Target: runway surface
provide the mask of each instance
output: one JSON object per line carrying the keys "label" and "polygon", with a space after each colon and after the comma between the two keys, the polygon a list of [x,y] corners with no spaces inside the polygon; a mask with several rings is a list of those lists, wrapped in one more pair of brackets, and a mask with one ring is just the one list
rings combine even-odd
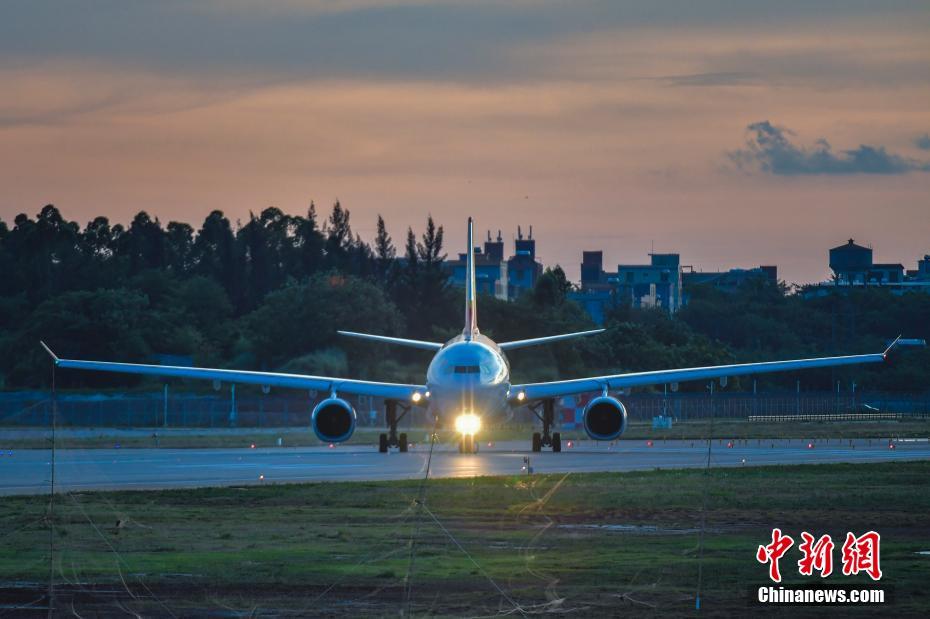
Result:
{"label": "runway surface", "polygon": [[[319,481],[364,481],[410,479],[425,476],[429,445],[417,443],[409,453],[379,454],[374,446],[354,445],[331,448],[322,447],[247,449],[106,449],[58,450],[56,454],[56,490],[63,491],[176,488]],[[503,442],[490,446],[485,443],[477,455],[462,455],[452,445],[436,445],[429,473],[433,477],[526,474],[524,457],[535,473],[594,472],[703,467],[709,450],[705,441],[636,441],[605,443],[581,441],[559,453],[530,453],[522,441]],[[924,439],[898,441],[890,449],[888,439],[830,440],[817,441],[752,439],[745,441],[712,441],[711,466],[721,467],[840,462],[860,463],[899,460],[930,459],[930,444]],[[3,451],[0,457],[0,495],[46,493],[49,489],[51,451],[47,450]]]}

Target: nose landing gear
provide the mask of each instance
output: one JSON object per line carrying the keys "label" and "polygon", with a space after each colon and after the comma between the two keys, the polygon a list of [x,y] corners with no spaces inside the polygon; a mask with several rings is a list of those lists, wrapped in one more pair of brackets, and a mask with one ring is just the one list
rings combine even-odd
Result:
{"label": "nose landing gear", "polygon": [[[550,398],[531,406],[532,412],[539,418],[543,425],[543,433],[535,432],[532,436],[532,452],[541,452],[543,447],[551,447],[553,452],[561,452],[561,434],[558,432],[550,433],[551,428],[554,423],[554,400]],[[542,413],[538,410],[542,406]]]}
{"label": "nose landing gear", "polygon": [[402,409],[402,413],[398,416],[397,411],[399,404],[397,400],[385,400],[386,419],[390,433],[381,433],[379,436],[379,452],[384,453],[388,452],[389,447],[397,447],[400,452],[404,453],[408,451],[408,438],[406,433],[397,433],[397,424],[410,410],[409,406],[400,405]]}
{"label": "nose landing gear", "polygon": [[458,444],[459,453],[470,454],[478,453],[479,449],[479,443],[476,439],[476,436],[472,434],[462,434],[459,439]]}

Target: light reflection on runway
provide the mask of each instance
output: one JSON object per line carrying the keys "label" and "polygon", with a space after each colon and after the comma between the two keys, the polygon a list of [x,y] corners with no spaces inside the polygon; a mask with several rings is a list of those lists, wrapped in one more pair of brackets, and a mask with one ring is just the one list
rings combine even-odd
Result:
{"label": "light reflection on runway", "polygon": [[[413,479],[425,476],[429,444],[416,444],[409,453],[379,454],[374,446],[353,445],[337,447],[242,449],[113,449],[61,450],[57,451],[56,485],[59,490],[143,489],[323,481]],[[523,441],[502,442],[491,446],[484,442],[478,454],[459,454],[453,445],[436,445],[429,470],[432,477],[467,477],[481,475],[524,475],[525,457],[536,473],[625,471],[661,468],[687,468],[705,466],[708,451],[706,441],[656,441],[653,445],[633,440],[610,443],[579,441],[561,453],[530,453]],[[871,462],[930,458],[930,442],[898,442],[890,449],[888,439],[831,440],[754,440],[712,442],[711,466],[740,466],[842,462]],[[31,494],[49,492],[50,452],[46,450],[15,450],[0,456],[0,494]]]}

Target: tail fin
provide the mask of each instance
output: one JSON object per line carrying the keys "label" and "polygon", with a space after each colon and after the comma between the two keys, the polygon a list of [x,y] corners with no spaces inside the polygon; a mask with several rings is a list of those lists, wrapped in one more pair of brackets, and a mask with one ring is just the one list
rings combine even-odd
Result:
{"label": "tail fin", "polygon": [[473,225],[473,221],[470,216],[468,220],[467,241],[465,295],[465,324],[463,332],[464,339],[468,341],[472,339],[474,335],[478,334],[476,310],[476,280],[474,258]]}

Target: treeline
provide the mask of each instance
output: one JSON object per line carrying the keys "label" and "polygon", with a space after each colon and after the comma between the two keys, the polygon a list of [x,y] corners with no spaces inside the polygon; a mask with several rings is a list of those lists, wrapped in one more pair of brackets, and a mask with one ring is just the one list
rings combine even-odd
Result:
{"label": "treeline", "polygon": [[[21,214],[9,225],[0,220],[0,388],[33,388],[49,384],[49,362],[36,344],[44,338],[60,355],[134,362],[171,361],[171,356],[191,357],[197,365],[344,375],[385,380],[422,381],[429,353],[380,346],[337,338],[337,328],[443,341],[462,329],[463,292],[450,286],[444,267],[444,230],[428,216],[419,234],[408,225],[402,244],[396,245],[383,218],[377,217],[377,234],[370,244],[352,230],[350,212],[337,202],[321,217],[312,203],[304,215],[293,216],[271,207],[234,225],[221,211],[212,211],[197,229],[184,222],[163,223],[141,211],[126,228],[99,216],[82,227],[49,204],[34,219]],[[928,337],[929,295],[885,296],[879,291],[810,301],[758,281],[733,295],[706,288],[691,291],[692,302],[673,319],[659,311],[636,311],[621,305],[610,311],[607,334],[581,341],[514,352],[513,361],[515,380],[543,380],[625,370],[643,370],[880,349],[884,338],[902,331],[910,337]],[[478,306],[481,331],[500,341],[591,328],[591,320],[568,296],[572,288],[560,267],[547,269],[533,291],[510,303],[484,297]],[[838,376],[868,386],[901,389],[927,388],[930,366],[924,352],[917,352],[918,365],[898,364],[889,371],[848,370]],[[142,378],[67,371],[58,377],[66,387],[129,387],[146,384]],[[829,388],[837,373],[827,371],[804,374],[805,387]],[[795,384],[792,376],[765,377],[764,386]]]}
{"label": "treeline", "polygon": [[[312,203],[304,215],[293,216],[271,207],[235,226],[221,211],[212,211],[197,230],[187,223],[172,221],[166,225],[142,211],[125,227],[98,216],[84,226],[65,219],[54,205],[45,206],[34,220],[23,213],[14,219],[12,228],[0,220],[0,370],[6,387],[34,386],[42,383],[46,365],[35,353],[37,338],[45,339],[64,354],[140,361],[160,352],[193,357],[196,362],[268,368],[287,363],[331,365],[342,353],[324,350],[333,345],[336,327],[429,338],[449,322],[454,298],[443,269],[443,229],[429,217],[421,236],[408,227],[404,246],[397,249],[382,217],[377,218],[377,237],[371,246],[352,231],[350,212],[337,202],[321,222]],[[74,384],[128,384],[130,377],[71,377]]]}

